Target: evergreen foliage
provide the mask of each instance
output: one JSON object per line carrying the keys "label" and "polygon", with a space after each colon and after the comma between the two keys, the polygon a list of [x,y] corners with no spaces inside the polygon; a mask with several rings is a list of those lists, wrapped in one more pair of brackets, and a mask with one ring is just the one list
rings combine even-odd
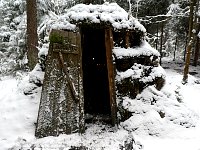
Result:
{"label": "evergreen foliage", "polygon": [[[12,74],[18,70],[27,70],[27,65],[26,40],[26,0],[4,0],[0,2],[0,16],[1,14],[0,21],[0,75]],[[37,0],[38,16],[38,26],[39,44],[38,48],[40,49],[46,47],[45,43],[48,43],[48,39],[49,31],[47,28],[46,23],[48,22],[49,18],[56,17],[56,14],[61,14],[65,12],[67,8],[68,8],[76,4],[74,0],[69,1],[65,0],[60,1],[56,0],[51,1],[47,0]],[[43,54],[39,54],[41,66],[43,66],[44,61],[45,57]]]}
{"label": "evergreen foliage", "polygon": [[26,29],[25,20],[26,20],[25,13],[25,2],[22,0],[17,1],[13,0],[9,0],[11,1],[2,1],[1,5],[0,6],[0,13],[1,17],[0,22],[0,57],[1,55],[0,64],[0,74],[4,74],[11,73],[16,70],[24,68],[24,64],[26,63],[25,50],[25,33]]}

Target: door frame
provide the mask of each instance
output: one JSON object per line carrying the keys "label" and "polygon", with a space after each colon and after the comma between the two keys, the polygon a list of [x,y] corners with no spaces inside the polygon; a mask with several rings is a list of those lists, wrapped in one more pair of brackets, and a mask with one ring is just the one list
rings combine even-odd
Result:
{"label": "door frame", "polygon": [[107,66],[108,74],[109,90],[110,102],[111,112],[112,124],[113,126],[118,124],[117,113],[117,108],[116,97],[115,80],[115,74],[113,60],[112,54],[112,50],[114,46],[112,29],[111,27],[107,27],[109,28],[105,28],[105,42],[106,54]]}

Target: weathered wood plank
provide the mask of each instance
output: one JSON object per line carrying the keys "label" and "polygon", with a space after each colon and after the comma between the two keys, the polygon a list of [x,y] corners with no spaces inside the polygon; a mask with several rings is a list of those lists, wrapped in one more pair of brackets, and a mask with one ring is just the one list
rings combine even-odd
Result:
{"label": "weathered wood plank", "polygon": [[85,119],[84,112],[85,114],[84,109],[84,100],[83,85],[83,75],[82,60],[82,52],[81,39],[81,35],[80,31],[77,31],[76,35],[77,39],[76,37],[76,43],[79,53],[79,65],[78,63],[80,73],[78,78],[79,80],[78,79],[79,83],[78,81],[79,95],[79,133],[84,133],[85,131]]}
{"label": "weathered wood plank", "polygon": [[108,76],[109,86],[110,100],[111,110],[112,124],[114,125],[118,123],[117,118],[117,107],[116,102],[115,85],[114,71],[112,55],[113,44],[113,40],[112,29],[110,28],[106,29],[105,30],[105,42],[106,52],[107,64]]}
{"label": "weathered wood plank", "polygon": [[53,49],[53,52],[59,52],[69,54],[73,54],[78,55],[80,53],[78,51],[74,51],[63,49]]}

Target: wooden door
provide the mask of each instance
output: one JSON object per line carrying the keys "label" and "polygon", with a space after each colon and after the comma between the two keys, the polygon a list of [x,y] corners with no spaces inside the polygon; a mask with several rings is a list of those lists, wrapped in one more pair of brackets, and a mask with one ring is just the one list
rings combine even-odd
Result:
{"label": "wooden door", "polygon": [[79,30],[75,32],[70,31],[56,30],[52,30],[50,37],[50,42],[49,53],[47,57],[45,74],[43,86],[40,103],[36,131],[36,136],[39,137],[52,136],[56,136],[63,133],[66,134],[70,134],[76,132],[84,132],[84,105],[83,94],[82,71],[82,64],[81,41],[81,36]]}

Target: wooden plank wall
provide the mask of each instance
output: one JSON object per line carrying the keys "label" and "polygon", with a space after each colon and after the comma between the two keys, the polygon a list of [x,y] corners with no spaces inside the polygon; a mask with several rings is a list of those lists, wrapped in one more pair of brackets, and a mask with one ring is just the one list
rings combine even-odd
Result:
{"label": "wooden plank wall", "polygon": [[[56,136],[62,133],[69,134],[76,132],[84,132],[84,107],[82,79],[81,56],[81,36],[78,30],[75,34],[74,32],[58,30],[53,30],[51,34],[56,33],[64,37],[64,44],[51,43],[49,48],[49,52],[46,63],[46,67],[44,81],[40,103],[37,123],[36,132],[36,137],[52,136]],[[74,88],[74,92],[76,93],[78,98],[75,99],[72,89],[69,83],[69,77]]]}

